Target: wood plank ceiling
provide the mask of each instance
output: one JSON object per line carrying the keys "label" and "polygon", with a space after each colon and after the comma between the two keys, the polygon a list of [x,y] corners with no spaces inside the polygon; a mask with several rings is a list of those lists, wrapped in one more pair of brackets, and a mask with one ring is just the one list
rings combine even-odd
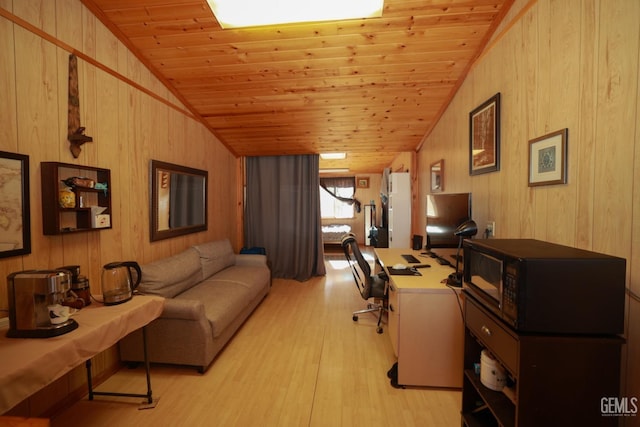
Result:
{"label": "wood plank ceiling", "polygon": [[81,0],[85,5],[140,58],[205,125],[237,156],[290,155],[342,151],[347,153],[347,160],[321,161],[321,168],[349,168],[351,174],[380,173],[401,152],[416,150],[435,123],[510,6],[514,0],[386,0],[382,18],[222,30],[205,0]]}

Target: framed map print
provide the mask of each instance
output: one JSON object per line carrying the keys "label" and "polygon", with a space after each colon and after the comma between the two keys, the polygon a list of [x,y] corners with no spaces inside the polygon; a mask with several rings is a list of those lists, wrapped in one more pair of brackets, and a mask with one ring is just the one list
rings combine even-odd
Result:
{"label": "framed map print", "polygon": [[0,258],[22,255],[31,253],[30,226],[29,185],[29,156],[0,151]]}

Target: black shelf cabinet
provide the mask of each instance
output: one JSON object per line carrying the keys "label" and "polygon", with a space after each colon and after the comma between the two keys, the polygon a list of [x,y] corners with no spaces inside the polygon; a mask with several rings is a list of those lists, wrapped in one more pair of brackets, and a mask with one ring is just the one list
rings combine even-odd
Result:
{"label": "black shelf cabinet", "polygon": [[[56,162],[41,162],[41,169],[43,235],[56,235],[107,229],[112,228],[111,219],[111,189],[110,170],[101,168]],[[106,184],[106,190],[80,186],[70,187],[75,194],[76,208],[61,207],[59,200],[59,191],[66,186],[61,181],[73,177],[89,178],[97,183]],[[93,221],[92,206],[103,208],[101,215],[108,215],[108,225],[98,225]],[[79,201],[82,196],[83,205],[79,207]]]}
{"label": "black shelf cabinet", "polygon": [[[510,328],[469,295],[465,293],[465,325],[464,372],[461,419],[461,425],[468,427],[502,426],[507,427],[548,427],[573,425],[596,426],[617,426],[621,417],[604,416],[601,412],[601,398],[619,397],[621,352],[624,340],[618,336],[553,335],[520,334]],[[480,364],[481,351],[488,350],[505,370],[515,397],[509,397],[501,391],[494,391],[484,386],[474,368],[474,364]]]}

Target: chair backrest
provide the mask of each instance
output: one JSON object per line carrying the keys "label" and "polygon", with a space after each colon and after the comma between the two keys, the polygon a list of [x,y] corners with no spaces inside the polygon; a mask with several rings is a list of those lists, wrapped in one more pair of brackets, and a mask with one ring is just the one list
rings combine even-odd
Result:
{"label": "chair backrest", "polygon": [[[372,282],[371,273],[371,268],[369,264],[364,258],[359,248],[355,235],[352,233],[348,233],[342,237],[341,244],[346,258],[350,266],[357,287],[359,292],[364,299],[369,299],[371,295],[371,286]],[[359,267],[360,271],[355,266]]]}

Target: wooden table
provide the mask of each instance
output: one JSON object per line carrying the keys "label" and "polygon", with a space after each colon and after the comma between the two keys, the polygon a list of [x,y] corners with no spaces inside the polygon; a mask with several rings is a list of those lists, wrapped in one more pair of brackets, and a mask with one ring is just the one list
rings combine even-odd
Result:
{"label": "wooden table", "polygon": [[57,337],[33,339],[21,338],[6,338],[7,327],[0,329],[0,414],[4,413],[34,393],[51,383],[82,363],[89,362],[92,357],[114,345],[122,338],[132,332],[147,325],[161,314],[165,300],[161,297],[136,295],[128,302],[119,305],[107,306],[97,303],[92,304],[80,310],[72,316],[80,326],[75,330]]}
{"label": "wooden table", "polygon": [[[464,326],[462,314],[461,288],[450,288],[443,282],[454,269],[450,266],[438,264],[435,259],[421,255],[420,251],[398,248],[376,248],[375,253],[378,260],[389,276],[389,319],[388,330],[398,362],[398,385],[456,388],[461,388],[463,379],[463,360]],[[429,268],[418,269],[422,276],[400,275],[389,275],[389,267],[399,263],[411,266],[401,255],[410,254],[418,258],[421,264],[430,264]]]}

